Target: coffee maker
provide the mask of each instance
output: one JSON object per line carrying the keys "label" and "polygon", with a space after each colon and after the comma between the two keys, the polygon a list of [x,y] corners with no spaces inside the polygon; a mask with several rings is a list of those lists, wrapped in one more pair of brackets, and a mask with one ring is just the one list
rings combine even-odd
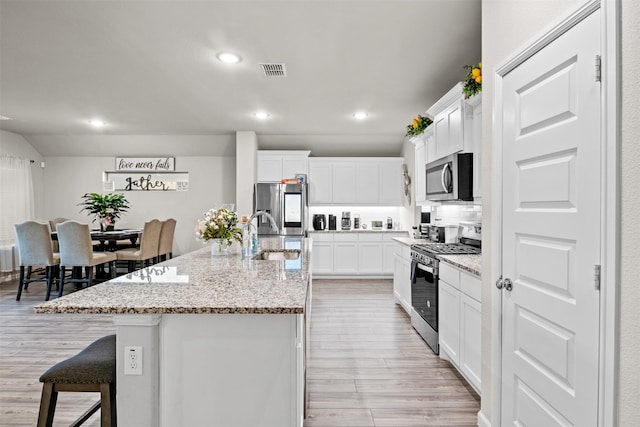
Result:
{"label": "coffee maker", "polygon": [[351,213],[349,212],[342,212],[341,227],[342,230],[350,230],[351,228]]}

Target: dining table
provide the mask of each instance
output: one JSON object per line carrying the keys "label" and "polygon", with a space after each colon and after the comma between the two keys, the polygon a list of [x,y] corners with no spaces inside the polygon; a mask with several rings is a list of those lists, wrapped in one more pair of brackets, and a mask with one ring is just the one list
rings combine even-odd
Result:
{"label": "dining table", "polygon": [[[142,232],[142,229],[124,229],[105,231],[96,229],[90,231],[92,241],[99,242],[95,249],[99,251],[115,251],[127,247],[136,247],[139,236]],[[52,240],[57,240],[57,232],[53,231],[51,235]],[[131,245],[122,245],[117,243],[120,241],[128,241]]]}

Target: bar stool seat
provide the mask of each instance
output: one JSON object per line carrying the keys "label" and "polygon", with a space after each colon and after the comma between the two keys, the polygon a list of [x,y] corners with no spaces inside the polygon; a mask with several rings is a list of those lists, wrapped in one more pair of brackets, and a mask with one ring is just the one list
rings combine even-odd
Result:
{"label": "bar stool seat", "polygon": [[109,335],[96,340],[75,356],[60,362],[48,369],[40,378],[43,386],[38,422],[37,427],[52,427],[58,392],[100,392],[100,400],[85,412],[72,426],[79,426],[87,420],[94,413],[101,408],[101,427],[117,427],[116,406],[116,335]]}

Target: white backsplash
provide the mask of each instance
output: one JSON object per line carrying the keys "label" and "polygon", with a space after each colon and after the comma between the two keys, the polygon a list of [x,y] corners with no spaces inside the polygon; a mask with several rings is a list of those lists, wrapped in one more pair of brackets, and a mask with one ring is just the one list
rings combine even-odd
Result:
{"label": "white backsplash", "polygon": [[360,214],[360,224],[367,224],[367,229],[371,229],[371,221],[382,221],[385,228],[389,216],[393,220],[395,229],[404,230],[410,229],[412,224],[400,224],[401,212],[402,207],[373,207],[351,206],[341,206],[337,207],[333,206],[313,206],[309,208],[309,229],[313,229],[312,220],[314,214],[325,214],[328,222],[328,214],[335,215],[337,219],[337,228],[340,229],[341,225],[342,212],[346,211],[351,213],[351,222],[353,230],[354,214]]}
{"label": "white backsplash", "polygon": [[482,221],[482,206],[470,204],[466,205],[452,204],[442,204],[444,205],[430,206],[423,206],[423,212],[431,212],[431,224],[438,225],[456,225],[461,221]]}

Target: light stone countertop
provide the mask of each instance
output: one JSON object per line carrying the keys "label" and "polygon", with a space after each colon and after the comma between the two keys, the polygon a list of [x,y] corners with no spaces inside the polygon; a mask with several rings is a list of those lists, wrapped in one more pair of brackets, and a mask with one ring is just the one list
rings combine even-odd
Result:
{"label": "light stone countertop", "polygon": [[438,259],[442,261],[469,272],[477,276],[481,276],[482,264],[481,259],[481,255],[471,254],[462,254],[460,255],[437,255]]}
{"label": "light stone countertop", "polygon": [[[481,255],[467,254],[461,255],[436,255],[438,259],[442,261],[469,272],[477,276],[481,276]],[[414,244],[434,244],[430,241],[425,239],[417,239],[409,237],[394,237],[393,240],[405,245],[410,246]]]}
{"label": "light stone countertop", "polygon": [[308,233],[324,233],[322,234],[331,233],[402,233],[409,234],[409,232],[405,230],[395,230],[391,229],[391,230],[382,228],[384,229],[362,229],[340,230],[342,229],[336,230],[327,230],[329,229],[321,230],[308,230]]}
{"label": "light stone countertop", "polygon": [[241,253],[232,253],[226,256],[211,256],[211,247],[208,243],[201,249],[76,292],[33,307],[37,313],[148,314],[197,313],[231,313],[298,314],[304,312],[309,282],[311,239],[260,238],[259,242],[261,249],[293,249],[301,246],[301,256],[296,260],[281,261],[242,259]]}

